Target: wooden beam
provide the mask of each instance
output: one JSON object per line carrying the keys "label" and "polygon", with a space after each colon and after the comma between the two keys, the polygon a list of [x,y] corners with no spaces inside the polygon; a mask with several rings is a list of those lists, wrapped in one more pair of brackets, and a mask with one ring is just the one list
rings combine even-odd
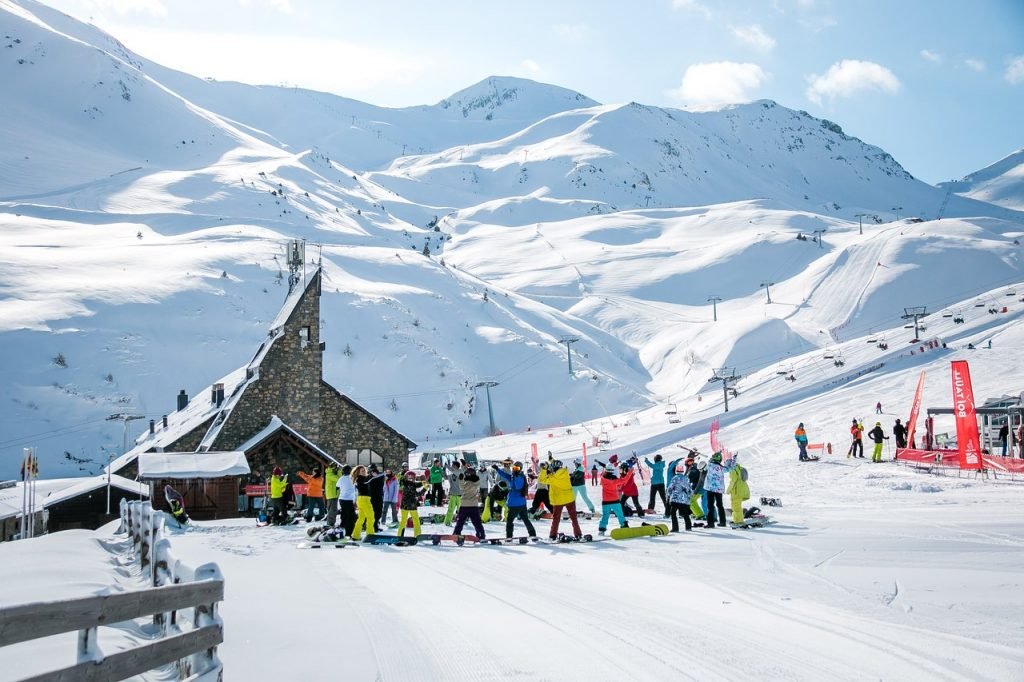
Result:
{"label": "wooden beam", "polygon": [[114,594],[93,596],[76,599],[19,605],[0,609],[0,647],[48,636],[121,622],[162,612],[168,612],[223,600],[224,584],[222,580],[206,580]]}
{"label": "wooden beam", "polygon": [[125,679],[179,660],[199,651],[217,646],[223,642],[223,631],[221,625],[210,625],[196,630],[151,641],[120,652],[111,654],[98,661],[86,661],[67,668],[42,674],[21,680],[21,682],[94,682]]}

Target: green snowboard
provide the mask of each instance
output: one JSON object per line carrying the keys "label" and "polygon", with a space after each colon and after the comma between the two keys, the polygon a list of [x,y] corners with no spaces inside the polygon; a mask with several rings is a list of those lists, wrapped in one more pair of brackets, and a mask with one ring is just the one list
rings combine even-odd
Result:
{"label": "green snowboard", "polygon": [[646,537],[662,535],[669,535],[669,527],[664,524],[645,524],[641,526],[638,526],[613,529],[610,534],[612,538],[618,540],[639,537]]}

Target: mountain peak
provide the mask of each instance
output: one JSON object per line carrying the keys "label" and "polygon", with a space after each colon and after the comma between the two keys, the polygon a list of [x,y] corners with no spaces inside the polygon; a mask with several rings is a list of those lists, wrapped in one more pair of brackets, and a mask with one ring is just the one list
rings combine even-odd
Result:
{"label": "mountain peak", "polygon": [[568,89],[523,78],[503,76],[491,76],[442,100],[435,106],[466,119],[477,120],[492,120],[497,117],[504,119],[537,119],[564,111],[594,106],[598,103],[582,94]]}

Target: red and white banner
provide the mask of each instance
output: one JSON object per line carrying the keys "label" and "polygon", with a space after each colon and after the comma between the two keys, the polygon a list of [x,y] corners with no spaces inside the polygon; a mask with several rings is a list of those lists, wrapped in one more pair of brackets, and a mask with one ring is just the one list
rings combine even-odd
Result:
{"label": "red and white banner", "polygon": [[586,442],[582,442],[582,466],[585,472],[587,470],[587,446]]}
{"label": "red and white banner", "polygon": [[536,474],[539,470],[539,462],[538,447],[536,443],[531,443],[531,458],[533,465],[533,469]]}
{"label": "red and white banner", "polygon": [[960,469],[980,469],[982,466],[979,434],[969,367],[967,361],[951,361],[954,410],[960,465]]}
{"label": "red and white banner", "polygon": [[923,390],[926,372],[923,369],[920,375],[908,421],[906,425],[907,431],[907,443],[912,449],[915,445],[914,437],[916,428],[916,421],[919,415],[923,394]]}

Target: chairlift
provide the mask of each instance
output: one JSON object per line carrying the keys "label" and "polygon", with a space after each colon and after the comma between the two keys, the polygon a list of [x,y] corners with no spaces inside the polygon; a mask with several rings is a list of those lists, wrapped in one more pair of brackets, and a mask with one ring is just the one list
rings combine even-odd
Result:
{"label": "chairlift", "polygon": [[878,342],[878,339],[873,337],[869,337],[866,342],[870,344],[874,344]]}
{"label": "chairlift", "polygon": [[942,314],[943,319],[944,318],[951,318],[953,317],[953,313],[951,311],[947,311]]}
{"label": "chairlift", "polygon": [[679,415],[675,413],[671,413],[669,416],[668,423],[673,424],[681,423],[681,419]]}
{"label": "chairlift", "polygon": [[1006,292],[1006,296],[1008,296],[1012,297],[1016,296],[1016,293],[1014,289],[1011,289]]}
{"label": "chairlift", "polygon": [[918,327],[919,331],[925,331],[927,330],[927,326],[922,324],[921,323]]}
{"label": "chairlift", "polygon": [[921,342],[920,339],[916,338],[914,338],[909,341],[910,344],[916,344]]}
{"label": "chairlift", "polygon": [[610,444],[610,437],[607,431],[600,431],[598,438],[599,444]]}
{"label": "chairlift", "polygon": [[666,408],[665,415],[676,415],[678,411],[676,403],[669,403]]}
{"label": "chairlift", "polygon": [[797,379],[794,373],[790,373],[784,378],[788,381],[795,382]]}
{"label": "chairlift", "polygon": [[885,338],[881,337],[878,341],[877,346],[878,349],[883,351],[888,350],[888,344]]}
{"label": "chairlift", "polygon": [[824,359],[829,360],[834,359],[835,355],[833,351],[826,350],[825,354],[824,355]]}
{"label": "chairlift", "polygon": [[730,388],[729,390],[729,394],[730,396],[735,398],[739,396],[741,394],[738,390],[734,388]]}
{"label": "chairlift", "polygon": [[845,365],[845,361],[843,357],[841,352],[837,353],[833,361],[834,367],[841,367]]}
{"label": "chairlift", "polygon": [[955,324],[964,324],[965,320],[961,313],[958,312],[953,318],[954,325]]}
{"label": "chairlift", "polygon": [[985,307],[985,303],[983,301],[979,300],[974,304],[974,307],[979,308],[983,308]]}

